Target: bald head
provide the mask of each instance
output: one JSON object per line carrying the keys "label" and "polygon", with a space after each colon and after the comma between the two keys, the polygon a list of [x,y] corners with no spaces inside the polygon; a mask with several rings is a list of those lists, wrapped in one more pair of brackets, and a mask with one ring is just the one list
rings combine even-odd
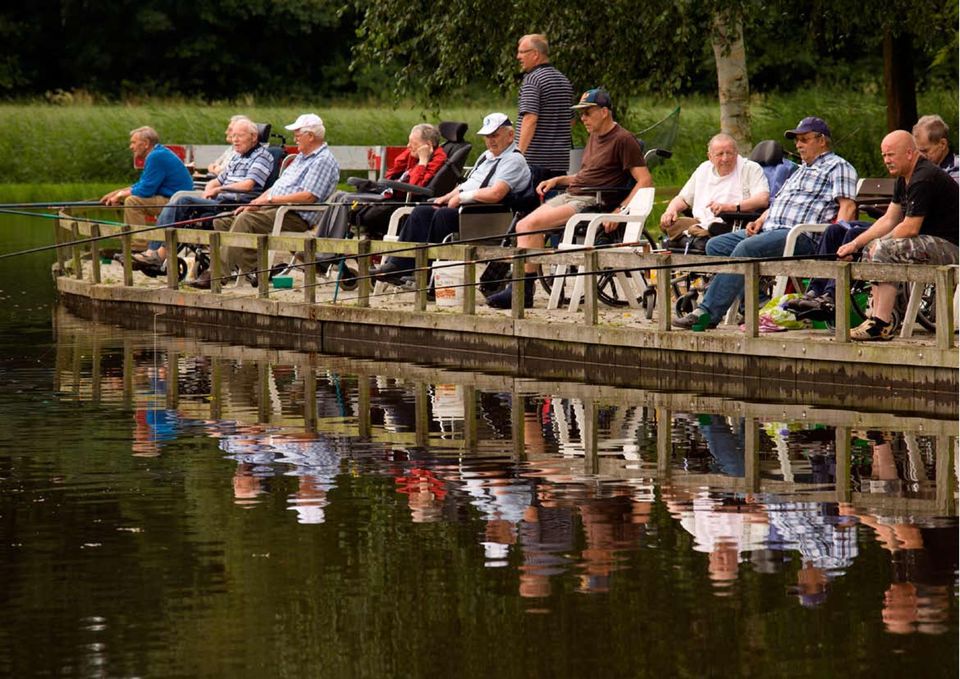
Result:
{"label": "bald head", "polygon": [[881,152],[884,163],[891,175],[898,177],[902,176],[907,177],[911,175],[919,157],[916,141],[911,133],[903,130],[897,130],[886,135],[881,143]]}

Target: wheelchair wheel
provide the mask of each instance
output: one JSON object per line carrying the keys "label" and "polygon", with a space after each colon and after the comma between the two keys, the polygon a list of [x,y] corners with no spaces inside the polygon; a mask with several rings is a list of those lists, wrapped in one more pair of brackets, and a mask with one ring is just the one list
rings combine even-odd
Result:
{"label": "wheelchair wheel", "polygon": [[677,297],[675,304],[675,313],[681,317],[693,312],[697,305],[697,301],[699,297],[699,292],[695,289],[693,289]]}
{"label": "wheelchair wheel", "polygon": [[186,262],[183,258],[179,257],[177,259],[177,267],[178,281],[182,281],[187,277],[188,267]]}
{"label": "wheelchair wheel", "polygon": [[358,279],[357,281],[358,271],[345,263],[342,268],[339,284],[341,289],[345,291],[354,291],[358,286]]}
{"label": "wheelchair wheel", "polygon": [[917,320],[924,328],[930,332],[936,332],[936,302],[935,285],[929,284],[924,287],[917,316]]}

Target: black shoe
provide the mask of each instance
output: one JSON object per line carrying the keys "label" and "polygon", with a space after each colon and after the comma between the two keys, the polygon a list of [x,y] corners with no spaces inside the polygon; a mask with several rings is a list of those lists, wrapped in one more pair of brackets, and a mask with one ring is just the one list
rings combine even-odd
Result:
{"label": "black shoe", "polygon": [[784,309],[793,312],[799,316],[800,313],[815,311],[819,310],[826,305],[832,307],[834,304],[833,298],[827,295],[814,296],[806,295],[802,297],[789,300],[784,304]]}
{"label": "black shoe", "polygon": [[707,312],[699,308],[682,317],[673,319],[672,324],[675,327],[685,329],[714,329],[719,325],[719,321],[712,320]]}
{"label": "black shoe", "polygon": [[397,263],[392,259],[388,259],[370,271],[370,276],[378,280],[398,285],[402,285],[406,278],[412,277],[413,272],[409,266]]}
{"label": "black shoe", "polygon": [[209,269],[199,275],[194,281],[187,283],[190,287],[203,290],[207,290],[211,289],[211,275]]}
{"label": "black shoe", "polygon": [[[486,298],[486,302],[489,307],[499,309],[512,309],[512,284],[508,284],[504,289]],[[534,299],[535,287],[538,276],[535,274],[526,274],[524,293],[524,308],[526,309],[534,307]]]}

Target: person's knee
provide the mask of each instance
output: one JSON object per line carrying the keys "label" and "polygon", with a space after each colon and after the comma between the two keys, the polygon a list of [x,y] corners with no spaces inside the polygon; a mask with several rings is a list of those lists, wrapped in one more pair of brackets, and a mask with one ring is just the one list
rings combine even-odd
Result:
{"label": "person's knee", "polygon": [[724,234],[708,240],[705,249],[706,255],[717,256],[729,256],[737,246],[742,242],[735,238],[731,237],[731,234]]}

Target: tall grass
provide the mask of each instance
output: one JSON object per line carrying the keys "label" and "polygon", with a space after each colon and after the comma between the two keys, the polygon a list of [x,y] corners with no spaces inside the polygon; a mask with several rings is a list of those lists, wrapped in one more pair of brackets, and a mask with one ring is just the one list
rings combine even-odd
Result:
{"label": "tall grass", "polygon": [[[276,132],[303,111],[314,110],[324,118],[330,144],[404,144],[410,127],[418,122],[450,119],[467,121],[477,151],[483,146],[473,134],[486,113],[497,109],[513,115],[516,102],[491,99],[485,103],[462,107],[444,107],[436,114],[413,104],[354,107],[315,105],[203,105],[186,102],[150,103],[141,106],[88,104],[53,106],[45,103],[0,105],[0,177],[4,183],[126,183],[135,177],[127,147],[129,129],[148,123],[157,129],[164,141],[203,144],[222,144],[225,121],[240,111],[259,121],[272,123]],[[783,138],[783,131],[795,125],[805,115],[821,115],[833,129],[836,151],[853,163],[862,176],[882,176],[885,172],[879,157],[879,143],[885,132],[885,105],[881,95],[828,90],[813,90],[803,93],[755,96],[751,111],[754,140]],[[705,157],[705,143],[720,127],[717,101],[699,96],[674,101],[635,99],[621,119],[630,129],[641,130],[668,115],[678,103],[681,107],[680,132],[673,150],[675,156],[654,171],[658,187],[680,186]],[[957,91],[921,93],[919,111],[940,113],[951,127],[952,148],[956,149]],[[583,141],[582,127],[576,136]]]}

